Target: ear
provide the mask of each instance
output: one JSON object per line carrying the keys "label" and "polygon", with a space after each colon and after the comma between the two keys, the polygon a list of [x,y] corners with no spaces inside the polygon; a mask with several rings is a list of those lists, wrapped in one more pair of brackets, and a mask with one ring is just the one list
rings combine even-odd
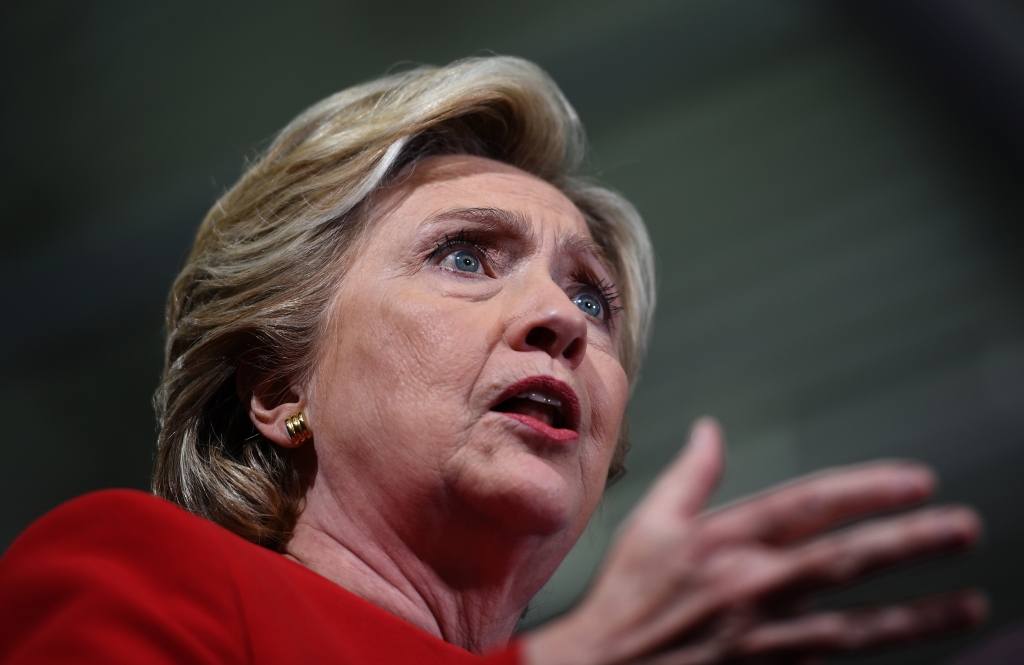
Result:
{"label": "ear", "polygon": [[250,420],[261,434],[271,441],[285,448],[294,448],[301,444],[293,444],[286,427],[286,421],[297,413],[305,409],[306,401],[302,390],[286,380],[269,380],[263,375],[249,362],[243,361],[239,366],[236,376],[236,388],[241,402],[246,406]]}

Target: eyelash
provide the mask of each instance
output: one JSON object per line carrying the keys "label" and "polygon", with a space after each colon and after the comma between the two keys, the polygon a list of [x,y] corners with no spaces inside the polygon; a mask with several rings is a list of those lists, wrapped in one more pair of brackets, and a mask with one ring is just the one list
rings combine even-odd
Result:
{"label": "eyelash", "polygon": [[438,240],[435,244],[435,248],[431,254],[431,260],[437,260],[444,253],[455,248],[466,247],[473,249],[479,253],[483,259],[488,259],[490,255],[487,249],[481,247],[478,241],[478,235],[463,228],[454,237],[446,233],[442,239]]}
{"label": "eyelash", "polygon": [[583,285],[582,291],[594,291],[602,299],[605,310],[605,315],[603,321],[604,324],[611,326],[616,314],[622,310],[622,307],[614,304],[620,297],[619,292],[608,282],[591,274],[587,270],[585,273],[574,277],[574,280]]}
{"label": "eyelash", "polygon": [[[455,236],[446,233],[442,238],[435,242],[435,247],[430,256],[431,261],[437,261],[444,258],[451,250],[458,248],[469,248],[475,250],[486,262],[490,257],[490,252],[480,244],[478,234],[462,228]],[[574,276],[574,280],[582,284],[585,289],[589,288],[597,292],[603,301],[606,312],[605,323],[610,324],[617,313],[621,311],[622,307],[614,304],[620,297],[619,292],[607,281],[592,275],[588,270],[582,274]]]}

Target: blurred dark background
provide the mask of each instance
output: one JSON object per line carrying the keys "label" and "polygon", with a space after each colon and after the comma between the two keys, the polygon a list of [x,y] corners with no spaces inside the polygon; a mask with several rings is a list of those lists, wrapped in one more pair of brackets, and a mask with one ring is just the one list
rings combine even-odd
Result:
{"label": "blurred dark background", "polygon": [[589,170],[636,203],[647,220],[659,257],[660,303],[650,360],[630,409],[634,442],[630,475],[610,491],[590,530],[534,604],[528,626],[565,610],[583,587],[616,525],[678,448],[693,417],[715,413],[730,433],[730,463],[718,502],[816,468],[878,457],[916,457],[936,467],[943,479],[940,500],[971,503],[983,513],[988,531],[979,551],[879,577],[863,588],[834,595],[830,603],[871,601],[970,584],[988,589],[993,620],[975,635],[840,660],[879,663],[940,663],[1024,619],[1024,180],[1024,5],[1006,0],[819,2],[712,0],[429,2],[158,3],[6,2],[0,10],[2,135],[0,194],[0,299],[6,303],[0,334],[0,406],[7,433],[0,444],[0,552],[35,518],[66,499],[103,486],[148,487],[156,425],[149,400],[160,375],[164,297],[204,213],[262,145],[301,109],[334,91],[383,73],[397,63],[443,63],[466,55],[497,52],[534,59],[554,76],[584,119],[594,148]]}

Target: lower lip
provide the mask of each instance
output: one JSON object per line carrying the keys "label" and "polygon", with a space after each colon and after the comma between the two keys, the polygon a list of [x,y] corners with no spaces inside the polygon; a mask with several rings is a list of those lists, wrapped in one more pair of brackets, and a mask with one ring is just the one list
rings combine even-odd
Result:
{"label": "lower lip", "polygon": [[533,417],[516,413],[501,412],[502,415],[517,421],[532,428],[550,439],[560,443],[566,443],[578,440],[579,436],[577,432],[569,429],[559,428],[555,428]]}

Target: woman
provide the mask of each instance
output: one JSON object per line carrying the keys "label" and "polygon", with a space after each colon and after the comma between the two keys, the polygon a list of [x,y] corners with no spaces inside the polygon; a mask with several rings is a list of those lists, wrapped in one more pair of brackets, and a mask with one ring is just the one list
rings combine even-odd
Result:
{"label": "woman", "polygon": [[838,523],[922,502],[934,486],[928,470],[909,463],[883,463],[821,474],[712,513],[701,513],[722,466],[722,435],[713,420],[699,420],[684,451],[629,520],[588,595],[574,613],[509,643],[516,621],[582,532],[609,481],[621,474],[627,446],[623,412],[643,355],[654,304],[652,251],[639,216],[621,197],[573,177],[585,145],[578,119],[553,82],[534,65],[512,58],[483,58],[394,75],[338,93],[301,114],[208,214],[169,301],[166,370],[156,401],[161,423],[153,492],[170,503],[135,493],[101,492],[65,505],[27,530],[0,564],[0,657],[5,662],[87,661],[120,662],[465,662],[489,650],[494,663],[705,663],[805,656],[907,640],[975,624],[984,612],[980,597],[964,592],[898,606],[831,613],[805,612],[809,593],[854,580],[871,570],[967,545],[977,538],[977,518],[966,508],[927,509],[823,535]]}

